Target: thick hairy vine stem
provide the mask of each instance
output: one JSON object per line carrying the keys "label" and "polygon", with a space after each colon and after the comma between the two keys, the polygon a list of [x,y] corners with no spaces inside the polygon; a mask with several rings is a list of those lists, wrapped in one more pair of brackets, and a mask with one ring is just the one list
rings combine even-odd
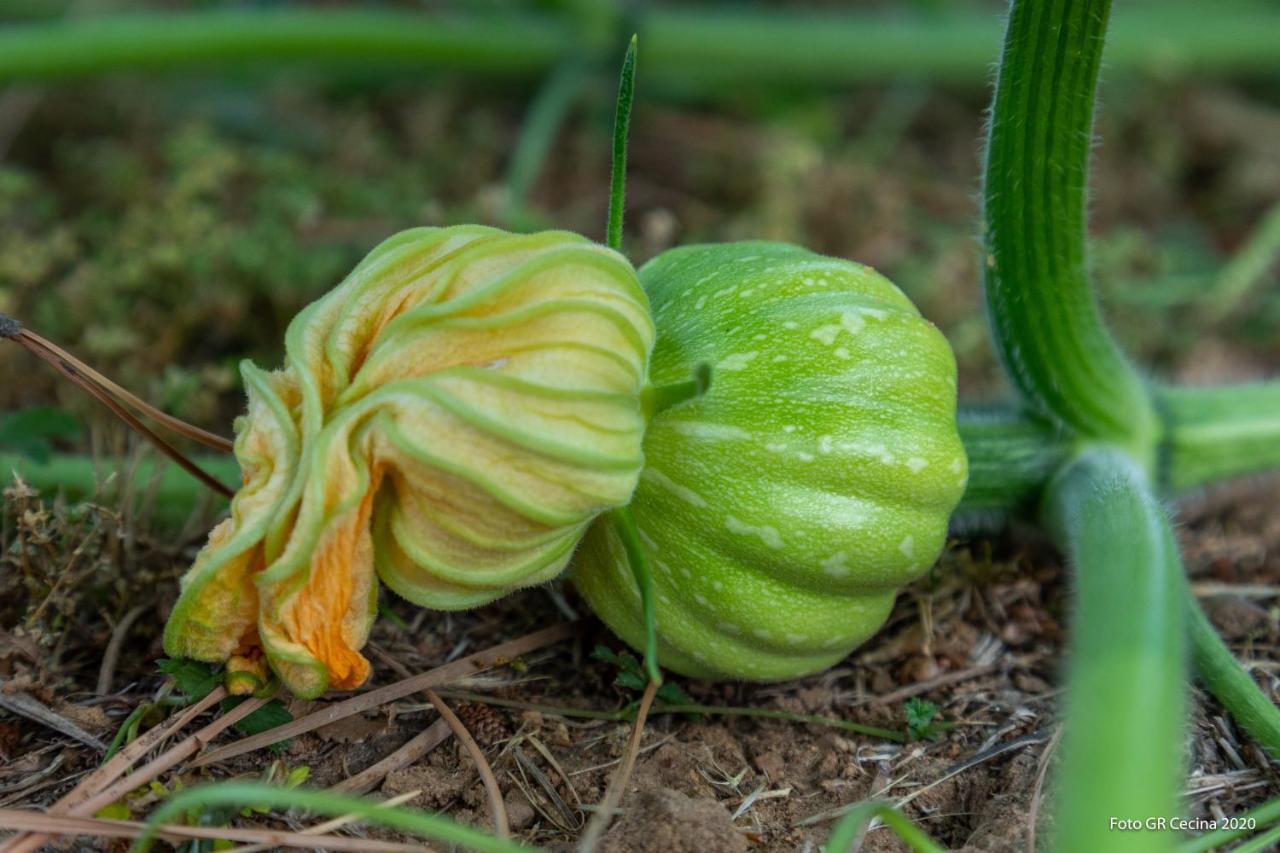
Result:
{"label": "thick hairy vine stem", "polygon": [[1186,665],[1182,566],[1163,510],[1151,490],[1145,473],[1122,451],[1100,448],[1087,451],[1055,478],[1047,493],[1045,519],[1073,564],[1077,591],[1071,642],[1055,850],[1132,851],[1168,849],[1171,840],[1165,832],[1114,832],[1109,819],[1177,814],[1183,773],[1181,751],[1186,713]]}
{"label": "thick hairy vine stem", "polygon": [[1208,387],[1159,388],[1157,399],[1167,424],[1162,456],[1163,481],[1171,491],[1183,491],[1234,476],[1280,466],[1280,381]]}
{"label": "thick hairy vine stem", "polygon": [[1046,0],[1042,2],[1015,2],[1010,16],[993,109],[985,172],[986,292],[994,339],[1011,378],[1031,405],[1084,438],[1107,441],[1123,447],[1149,467],[1152,463],[1160,425],[1143,381],[1109,335],[1098,310],[1086,267],[1086,188],[1097,79],[1110,8],[1110,0]]}

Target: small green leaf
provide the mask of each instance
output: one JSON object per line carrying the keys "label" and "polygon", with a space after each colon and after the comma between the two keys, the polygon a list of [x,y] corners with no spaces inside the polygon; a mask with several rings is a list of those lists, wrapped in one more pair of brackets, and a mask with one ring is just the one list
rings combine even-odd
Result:
{"label": "small green leaf", "polygon": [[[238,731],[247,736],[255,735],[288,723],[294,719],[281,700],[272,700],[237,723],[233,727]],[[222,702],[223,711],[228,711],[241,703],[245,697],[229,697]]]}
{"label": "small green leaf", "polygon": [[908,735],[911,740],[930,739],[937,736],[939,729],[933,722],[938,712],[937,706],[929,701],[916,697],[907,701],[904,706]]}
{"label": "small green leaf", "polygon": [[110,820],[131,820],[133,816],[131,809],[125,801],[117,801],[104,806],[95,813],[95,817]]}
{"label": "small green leaf", "polygon": [[662,686],[657,690],[656,696],[661,702],[674,705],[691,705],[696,704],[692,697],[683,690],[679,685],[672,682],[664,682]]}
{"label": "small green leaf", "polygon": [[219,669],[209,664],[188,659],[175,658],[158,660],[158,668],[175,679],[179,691],[193,701],[201,699],[217,687],[223,678]]}

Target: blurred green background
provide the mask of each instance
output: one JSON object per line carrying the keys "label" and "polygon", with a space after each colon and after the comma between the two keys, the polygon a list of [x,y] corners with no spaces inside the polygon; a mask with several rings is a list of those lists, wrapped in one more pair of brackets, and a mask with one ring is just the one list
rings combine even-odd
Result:
{"label": "blurred green background", "polygon": [[[755,238],[786,240],[874,265],[899,284],[950,337],[961,363],[963,397],[989,400],[1003,393],[983,327],[977,197],[984,118],[1004,4],[977,1],[704,3],[515,2],[254,3],[9,0],[0,4],[0,312],[13,315],[157,404],[201,425],[227,433],[242,403],[235,364],[245,356],[272,367],[282,359],[282,332],[296,310],[337,283],[369,247],[406,226],[480,222],[520,229],[563,227],[602,239],[607,196],[612,102],[625,37],[639,30],[638,99],[632,125],[626,249],[638,263],[677,243]],[[1276,2],[1119,2],[1103,88],[1093,186],[1093,259],[1102,297],[1123,341],[1161,374],[1193,381],[1262,375],[1280,366],[1280,303],[1276,259],[1280,236],[1280,38],[1257,32],[1258,21],[1280,21]],[[217,58],[186,65],[177,29],[137,13],[220,15],[237,14],[396,15],[385,20],[424,37],[460,26],[474,40],[454,54],[418,62],[406,47],[309,57],[255,44],[249,29]],[[24,409],[54,404],[111,436],[119,433],[83,394],[14,346],[0,357],[0,449],[88,448],[85,430]],[[152,25],[134,58],[94,68],[93,52],[127,38],[129,21]],[[67,35],[60,55],[42,41],[24,55],[15,39]],[[57,62],[82,65],[79,77],[58,77]],[[769,28],[782,15],[798,29]]]}

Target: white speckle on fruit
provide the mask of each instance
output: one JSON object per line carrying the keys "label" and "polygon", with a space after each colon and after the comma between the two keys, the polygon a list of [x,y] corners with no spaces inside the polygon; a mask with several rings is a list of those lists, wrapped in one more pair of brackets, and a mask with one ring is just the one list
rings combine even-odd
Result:
{"label": "white speckle on fruit", "polygon": [[834,354],[839,358],[843,360],[849,360],[852,356],[848,349],[844,347],[839,347],[834,350]]}
{"label": "white speckle on fruit", "polygon": [[717,369],[727,371],[739,371],[747,368],[751,361],[760,354],[756,351],[730,354],[721,360],[717,365]]}
{"label": "white speckle on fruit", "polygon": [[795,425],[790,424],[782,426],[782,431],[789,434],[794,432],[799,428]]}
{"label": "white speckle on fruit", "polygon": [[743,633],[741,627],[734,623],[730,622],[720,622],[717,627],[723,632],[734,635],[740,635]]}
{"label": "white speckle on fruit", "polygon": [[789,360],[788,356],[784,354],[779,354],[774,356],[772,360],[773,363],[781,363],[785,362]]}
{"label": "white speckle on fruit", "polygon": [[769,640],[772,636],[770,632],[767,629],[757,628],[752,630],[752,634],[756,637],[763,640]]}
{"label": "white speckle on fruit", "polygon": [[713,589],[718,592],[722,592],[724,589],[724,583],[718,580],[714,580],[712,583]]}
{"label": "white speckle on fruit", "polygon": [[790,330],[793,330],[799,327],[798,321],[788,320],[783,322],[783,328]]}
{"label": "white speckle on fruit", "polygon": [[691,579],[692,575],[691,571],[685,566],[681,566],[679,571],[682,576],[687,579]]}
{"label": "white speckle on fruit", "polygon": [[771,443],[766,443],[765,448],[771,452],[780,453],[787,451],[787,445],[779,442],[769,442]]}
{"label": "white speckle on fruit", "polygon": [[669,606],[672,604],[670,597],[665,594],[659,594],[659,599],[662,604]]}
{"label": "white speckle on fruit", "polygon": [[833,344],[841,329],[840,325],[832,324],[817,327],[810,333],[810,337],[825,345],[829,346]]}
{"label": "white speckle on fruit", "polygon": [[822,435],[818,437],[817,448],[819,453],[824,455],[829,454],[834,450],[834,440],[832,436],[828,435]]}
{"label": "white speckle on fruit", "polygon": [[805,451],[796,451],[796,458],[803,462],[810,462],[814,461],[816,457],[812,454]]}
{"label": "white speckle on fruit", "polygon": [[737,290],[737,286],[735,285],[719,290],[712,295],[712,298],[718,300],[731,295]]}
{"label": "white speckle on fruit", "polygon": [[773,527],[768,525],[752,526],[729,514],[725,521],[727,529],[736,534],[743,535],[757,535],[765,545],[771,548],[780,549],[784,548],[784,543],[778,531]]}
{"label": "white speckle on fruit", "polygon": [[898,546],[898,550],[902,553],[904,557],[911,559],[914,555],[914,539],[912,535],[907,535]]}
{"label": "white speckle on fruit", "polygon": [[759,333],[754,335],[752,339],[754,341],[764,341],[769,337],[763,333]]}
{"label": "white speckle on fruit", "polygon": [[642,479],[646,480],[675,495],[693,506],[701,508],[707,506],[707,501],[695,491],[673,480],[658,469],[646,467],[641,474]]}
{"label": "white speckle on fruit", "polygon": [[710,440],[751,440],[753,437],[751,433],[743,429],[734,426],[696,421],[668,421],[667,425],[679,433],[686,436]]}
{"label": "white speckle on fruit", "polygon": [[660,550],[656,542],[643,528],[637,527],[637,532],[644,545],[651,552],[656,552]]}
{"label": "white speckle on fruit", "polygon": [[865,325],[861,312],[849,311],[845,311],[841,313],[840,325],[851,335],[856,335],[861,332]]}
{"label": "white speckle on fruit", "polygon": [[754,291],[753,287],[742,290],[739,296],[741,298],[749,298]]}
{"label": "white speckle on fruit", "polygon": [[928,460],[920,457],[911,457],[906,460],[907,467],[914,473],[918,473],[929,465]]}
{"label": "white speckle on fruit", "polygon": [[695,304],[695,310],[702,310],[705,306],[707,299],[705,295],[699,297]]}
{"label": "white speckle on fruit", "polygon": [[843,577],[849,574],[850,568],[847,564],[848,554],[844,551],[838,551],[819,563],[825,573],[833,577]]}
{"label": "white speckle on fruit", "polygon": [[695,594],[694,599],[699,605],[704,607],[709,606],[710,602],[704,595],[700,594]]}
{"label": "white speckle on fruit", "polygon": [[807,643],[809,639],[807,636],[793,633],[788,633],[786,636],[788,643],[794,646],[798,646]]}
{"label": "white speckle on fruit", "polygon": [[959,473],[963,470],[963,465],[962,461],[958,457],[950,463],[949,470],[953,473]]}

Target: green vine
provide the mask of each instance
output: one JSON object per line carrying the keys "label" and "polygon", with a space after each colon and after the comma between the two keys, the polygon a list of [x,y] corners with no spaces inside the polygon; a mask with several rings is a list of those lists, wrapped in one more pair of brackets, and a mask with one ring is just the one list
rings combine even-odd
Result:
{"label": "green vine", "polygon": [[1107,440],[1125,447],[1148,465],[1160,429],[1144,383],[1108,334],[1097,308],[1086,265],[1085,236],[1087,169],[1092,131],[1096,84],[1110,8],[1109,0],[1048,0],[1036,3],[1016,2],[1010,17],[993,109],[985,170],[984,199],[986,219],[986,289],[994,338],[1008,373],[1029,403],[1085,438]]}

